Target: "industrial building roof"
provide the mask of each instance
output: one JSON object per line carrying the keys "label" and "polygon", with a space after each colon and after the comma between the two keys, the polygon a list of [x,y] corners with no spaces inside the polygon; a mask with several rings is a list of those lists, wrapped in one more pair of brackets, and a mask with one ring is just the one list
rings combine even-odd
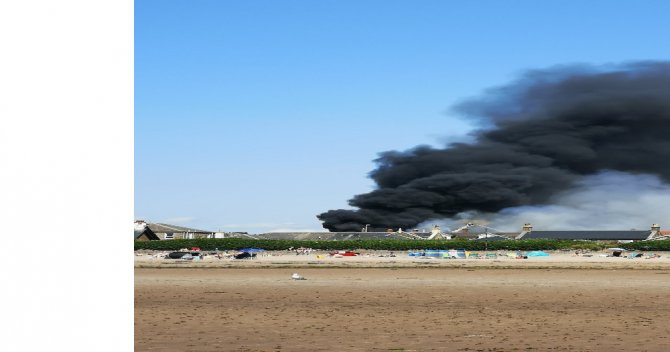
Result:
{"label": "industrial building roof", "polygon": [[[407,233],[387,232],[276,232],[272,233],[266,233],[255,236],[260,239],[280,239],[303,240],[347,240],[370,239],[405,239],[412,238]],[[425,232],[413,232],[411,234],[425,238],[429,237],[432,234]]]}
{"label": "industrial building roof", "polygon": [[494,235],[489,235],[491,236],[480,238],[474,239],[475,241],[479,241],[483,242],[492,241],[506,240],[510,240],[510,238],[502,236]]}
{"label": "industrial building roof", "polygon": [[146,234],[149,239],[152,240],[158,240],[160,239],[150,228],[146,227],[142,228],[135,228],[134,231],[134,239],[136,240],[144,234]]}
{"label": "industrial building roof", "polygon": [[155,233],[187,233],[185,232],[194,233],[213,233],[213,231],[200,230],[196,229],[190,228],[174,225],[158,223],[151,223],[147,226]]}
{"label": "industrial building roof", "polygon": [[525,234],[521,239],[544,239],[577,240],[645,240],[651,235],[651,231],[647,230],[641,231],[630,230],[628,231],[532,231]]}

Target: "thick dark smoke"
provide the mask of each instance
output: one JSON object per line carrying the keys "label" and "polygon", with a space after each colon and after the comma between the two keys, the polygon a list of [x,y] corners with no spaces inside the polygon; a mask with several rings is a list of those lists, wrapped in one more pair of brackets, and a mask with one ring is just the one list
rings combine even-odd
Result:
{"label": "thick dark smoke", "polygon": [[377,189],[369,193],[357,195],[348,202],[358,210],[330,210],[317,216],[330,231],[358,231],[367,224],[377,227],[411,228],[429,219],[447,218],[466,211],[493,213],[509,207],[547,204],[553,195],[571,188],[583,177],[607,170],[657,175],[664,183],[670,181],[670,62],[640,62],[612,67],[565,67],[529,72],[512,84],[487,91],[482,97],[462,103],[454,108],[457,112],[480,121],[485,128],[475,133],[472,144],[454,143],[443,149],[420,146],[405,152],[383,152],[376,161],[379,166],[369,175],[377,183]]}

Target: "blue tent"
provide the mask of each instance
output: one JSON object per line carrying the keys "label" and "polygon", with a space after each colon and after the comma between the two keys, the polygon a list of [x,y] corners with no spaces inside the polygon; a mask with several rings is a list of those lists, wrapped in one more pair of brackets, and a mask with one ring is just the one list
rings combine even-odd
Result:
{"label": "blue tent", "polygon": [[549,254],[543,251],[531,251],[526,254],[526,256],[531,257],[545,257],[549,256]]}
{"label": "blue tent", "polygon": [[254,253],[266,251],[264,249],[256,248],[243,248],[239,250],[241,252]]}

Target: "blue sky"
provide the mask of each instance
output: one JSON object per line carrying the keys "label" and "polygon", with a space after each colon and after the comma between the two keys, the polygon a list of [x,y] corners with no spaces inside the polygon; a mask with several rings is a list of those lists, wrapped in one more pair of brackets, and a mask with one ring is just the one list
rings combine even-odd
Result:
{"label": "blue sky", "polygon": [[488,88],[508,82],[524,70],[576,63],[603,64],[639,60],[667,60],[670,56],[669,1],[197,1],[136,0],[135,11],[135,216],[151,222],[164,222],[213,230],[260,232],[283,230],[321,230],[316,214],[330,209],[347,208],[347,200],[374,187],[367,176],[379,151],[404,150],[420,144],[438,146],[464,137],[475,125],[449,111],[449,107]]}

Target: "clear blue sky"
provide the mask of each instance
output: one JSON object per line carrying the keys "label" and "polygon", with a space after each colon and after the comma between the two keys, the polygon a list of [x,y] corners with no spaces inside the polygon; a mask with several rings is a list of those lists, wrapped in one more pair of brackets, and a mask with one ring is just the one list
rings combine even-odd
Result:
{"label": "clear blue sky", "polygon": [[316,214],[330,209],[347,208],[347,200],[374,187],[367,176],[379,151],[404,150],[420,144],[439,146],[464,136],[473,126],[449,112],[450,105],[508,81],[524,70],[573,63],[607,64],[635,60],[666,60],[670,58],[670,26],[667,20],[670,9],[669,1],[346,1],[201,1],[135,0],[135,217],[212,230],[263,232],[275,230],[321,230]]}

